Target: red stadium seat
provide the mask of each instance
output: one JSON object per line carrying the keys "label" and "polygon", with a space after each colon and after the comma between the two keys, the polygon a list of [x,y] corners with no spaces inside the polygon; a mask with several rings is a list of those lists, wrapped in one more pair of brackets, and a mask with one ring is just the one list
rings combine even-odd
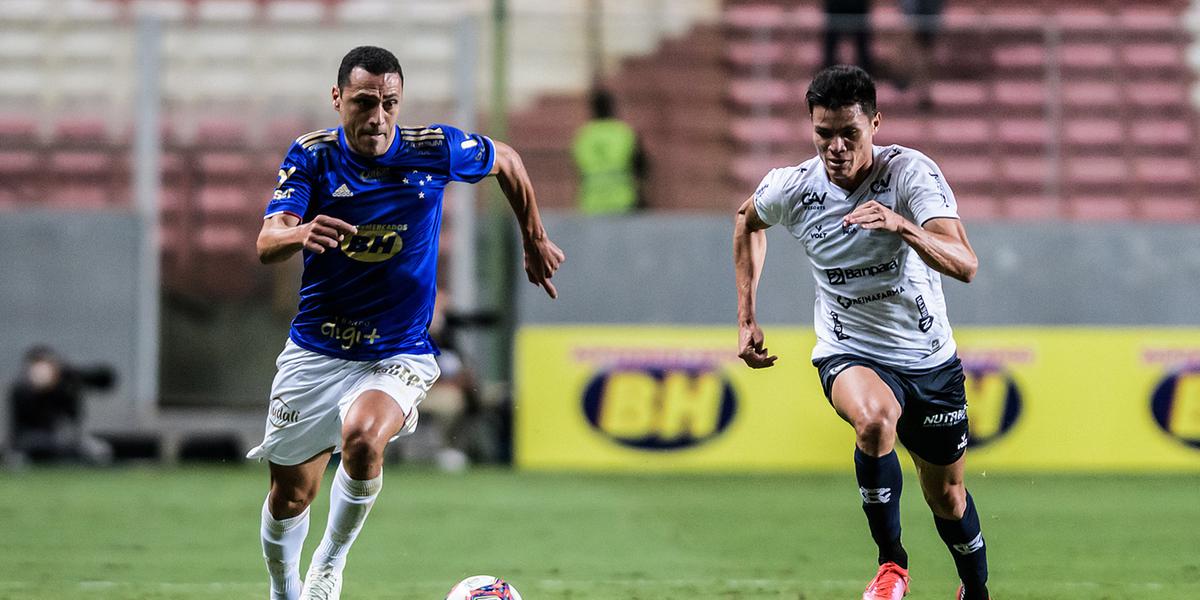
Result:
{"label": "red stadium seat", "polygon": [[1124,142],[1124,134],[1121,122],[1113,119],[1097,119],[1084,119],[1068,120],[1065,127],[1065,138],[1068,143],[1075,146],[1118,146]]}
{"label": "red stadium seat", "polygon": [[1050,127],[1043,118],[1010,118],[1000,120],[997,126],[998,132],[998,139],[1004,144],[1010,146],[1035,149],[1040,152],[1044,148],[1050,137]]}
{"label": "red stadium seat", "polygon": [[1137,204],[1137,209],[1142,218],[1175,222],[1184,221],[1194,221],[1200,218],[1200,199],[1194,196],[1188,197],[1160,197],[1153,195],[1142,198]]}
{"label": "red stadium seat", "polygon": [[1002,216],[1002,203],[990,195],[957,195],[957,199],[959,216],[965,221],[977,220],[981,221],[995,219]]}
{"label": "red stadium seat", "polygon": [[1114,156],[1074,156],[1067,159],[1067,171],[1068,181],[1075,183],[1108,185],[1121,183],[1129,178],[1129,165],[1122,157]]}
{"label": "red stadium seat", "polygon": [[1130,101],[1136,108],[1180,108],[1187,107],[1189,101],[1186,84],[1178,82],[1142,82],[1128,87],[1127,92]]}
{"label": "red stadium seat", "polygon": [[962,147],[984,147],[992,141],[992,128],[989,119],[975,118],[973,119],[936,119],[931,124],[932,139],[941,144]]}
{"label": "red stadium seat", "polygon": [[1191,147],[1195,139],[1194,133],[1195,129],[1190,121],[1183,119],[1149,119],[1130,122],[1130,137],[1139,151],[1164,152],[1174,152]]}
{"label": "red stadium seat", "polygon": [[1126,45],[1122,50],[1121,55],[1124,64],[1135,69],[1148,69],[1177,68],[1185,64],[1182,48],[1178,44],[1148,43]]}
{"label": "red stadium seat", "polygon": [[1067,201],[1067,214],[1075,219],[1084,220],[1111,221],[1124,221],[1134,218],[1136,214],[1134,203],[1128,198],[1124,196],[1115,196],[1086,195],[1069,197]]}
{"label": "red stadium seat", "polygon": [[1062,88],[1063,100],[1068,109],[1098,108],[1108,110],[1112,109],[1119,105],[1121,100],[1121,91],[1116,82],[1093,80],[1091,81],[1065,81]]}
{"label": "red stadium seat", "polygon": [[1019,220],[1035,220],[1040,221],[1062,218],[1062,204],[1055,198],[1042,194],[1032,194],[1030,195],[1011,195],[1004,198],[1004,213],[1009,218]]}
{"label": "red stadium seat", "polygon": [[1179,158],[1157,157],[1155,158],[1138,158],[1134,160],[1134,171],[1138,182],[1144,183],[1151,187],[1165,185],[1188,185],[1196,183],[1196,162],[1189,158]]}
{"label": "red stadium seat", "polygon": [[235,186],[214,185],[201,188],[198,197],[198,206],[206,216],[218,218],[225,217],[236,217],[245,215],[257,208],[243,187]]}

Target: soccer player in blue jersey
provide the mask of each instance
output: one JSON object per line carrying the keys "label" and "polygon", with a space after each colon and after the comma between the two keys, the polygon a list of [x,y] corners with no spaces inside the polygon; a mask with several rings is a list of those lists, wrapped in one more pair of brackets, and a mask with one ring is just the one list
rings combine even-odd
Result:
{"label": "soccer player in blue jersey", "polygon": [[[407,129],[396,125],[403,89],[403,72],[394,54],[377,47],[356,47],[344,57],[332,95],[333,106],[340,116],[340,127],[312,132],[297,139],[283,160],[256,247],[263,263],[275,263],[302,251],[304,264],[299,309],[277,363],[263,443],[247,455],[269,461],[270,489],[261,514],[262,546],[270,577],[272,600],[339,598],[346,556],[381,489],[384,448],[391,440],[415,429],[418,405],[440,373],[434,357],[438,352],[427,331],[433,312],[443,189],[450,181],[476,182],[495,174],[520,224],[528,280],[557,297],[551,278],[565,258],[561,250],[548,238],[540,220],[533,189],[519,155],[508,145],[442,124]],[[302,585],[297,568],[309,521],[309,509],[330,458],[335,451],[342,454],[331,491],[328,525]]]}

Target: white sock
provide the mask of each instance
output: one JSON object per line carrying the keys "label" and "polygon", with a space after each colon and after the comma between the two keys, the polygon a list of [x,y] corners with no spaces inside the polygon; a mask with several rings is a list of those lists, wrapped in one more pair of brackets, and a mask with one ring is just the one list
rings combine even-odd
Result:
{"label": "white sock", "polygon": [[353,480],[345,470],[343,465],[339,464],[331,489],[329,515],[326,529],[320,544],[314,553],[310,566],[327,566],[339,571],[344,567],[348,551],[361,529],[382,487],[383,480],[382,473],[377,477],[369,480]]}
{"label": "white sock", "polygon": [[278,521],[270,514],[269,501],[264,503],[262,511],[261,533],[263,552],[271,582],[271,600],[298,600],[301,589],[301,582],[298,566],[303,544],[309,528],[309,508],[305,509],[300,515]]}

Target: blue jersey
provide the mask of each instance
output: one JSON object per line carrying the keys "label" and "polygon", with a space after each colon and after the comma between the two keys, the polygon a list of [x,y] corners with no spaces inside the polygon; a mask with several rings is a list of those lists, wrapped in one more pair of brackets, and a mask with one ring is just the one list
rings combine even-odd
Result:
{"label": "blue jersey", "polygon": [[314,131],[297,139],[280,166],[278,183],[265,214],[292,213],[307,223],[321,213],[357,226],[357,234],[345,237],[339,248],[319,254],[303,250],[304,265],[298,313],[292,322],[290,337],[300,347],[329,356],[352,360],[376,360],[399,354],[438,354],[437,348],[427,334],[435,301],[437,260],[444,188],[451,181],[477,182],[490,172],[496,157],[491,139],[439,123],[421,128],[398,128],[391,147],[380,157],[365,157],[349,149],[342,128]]}

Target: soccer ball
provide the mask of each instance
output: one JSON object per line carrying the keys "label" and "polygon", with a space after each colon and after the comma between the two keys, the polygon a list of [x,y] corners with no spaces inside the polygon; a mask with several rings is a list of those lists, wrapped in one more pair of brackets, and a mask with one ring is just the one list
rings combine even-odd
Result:
{"label": "soccer ball", "polygon": [[445,600],[522,600],[521,596],[515,587],[501,579],[485,575],[478,575],[464,579],[453,587],[447,595]]}

